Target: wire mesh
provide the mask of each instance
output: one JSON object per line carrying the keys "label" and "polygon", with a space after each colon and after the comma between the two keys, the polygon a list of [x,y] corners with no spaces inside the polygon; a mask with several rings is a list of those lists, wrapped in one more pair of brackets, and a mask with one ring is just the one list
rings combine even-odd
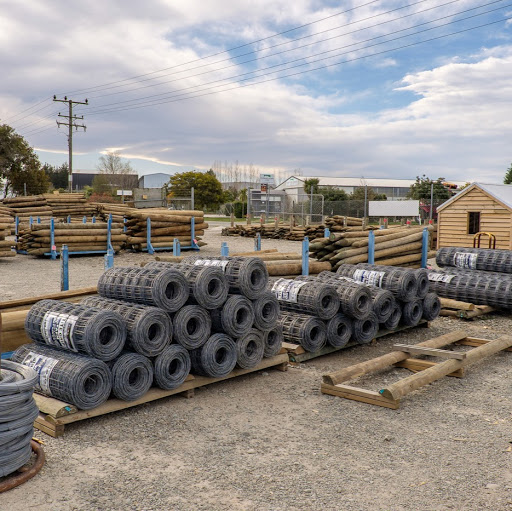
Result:
{"label": "wire mesh", "polygon": [[367,317],[362,319],[354,319],[353,324],[353,329],[352,340],[359,344],[367,344],[371,342],[375,337],[378,331],[379,327],[379,323],[376,314],[371,310]]}
{"label": "wire mesh", "polygon": [[502,250],[475,248],[451,247],[445,247],[439,249],[436,255],[436,262],[439,267],[453,267],[471,270],[477,270],[497,272],[511,274],[512,272],[512,251],[508,250]]}
{"label": "wire mesh", "polygon": [[426,297],[430,290],[430,284],[428,278],[428,270],[421,268],[419,269],[415,269],[414,272],[415,273],[418,285],[417,297],[422,299]]}
{"label": "wire mesh", "polygon": [[327,343],[334,348],[342,348],[347,344],[352,336],[353,328],[352,319],[345,315],[340,313],[338,313],[326,323],[327,333]]}
{"label": "wire mesh", "polygon": [[402,312],[401,323],[407,326],[415,326],[419,323],[422,318],[423,314],[423,299],[417,298],[413,300],[408,302],[402,302]]}
{"label": "wire mesh", "polygon": [[191,370],[191,362],[189,352],[182,346],[178,344],[173,344],[163,349],[165,350],[154,359],[154,376],[155,382],[161,389],[169,390],[177,388],[184,383]]}
{"label": "wire mesh", "polygon": [[243,336],[249,332],[255,321],[255,316],[252,302],[242,295],[230,295],[221,309],[210,310],[210,314],[212,322],[212,332],[223,332],[233,338],[238,338]]}
{"label": "wire mesh", "polygon": [[209,312],[205,309],[197,305],[186,305],[178,312],[173,317],[173,340],[189,350],[195,349],[201,347],[207,340],[211,330],[211,318]]}
{"label": "wire mesh", "polygon": [[83,410],[91,409],[100,405],[109,397],[112,387],[112,375],[107,365],[98,359],[37,344],[27,344],[20,347],[13,353],[12,360],[32,368],[39,374],[39,382],[36,388],[37,392],[72,404]]}
{"label": "wire mesh", "polygon": [[147,357],[153,357],[162,352],[172,339],[172,322],[168,314],[156,307],[124,302],[117,300],[95,296],[91,296],[82,301],[81,304],[86,306],[99,308],[116,312],[120,314],[126,322],[127,332],[127,346]]}
{"label": "wire mesh", "polygon": [[423,313],[422,318],[428,321],[431,321],[437,318],[440,314],[441,308],[441,304],[439,298],[436,293],[428,293],[423,300]]}
{"label": "wire mesh", "polygon": [[277,324],[280,311],[280,305],[276,296],[271,292],[267,291],[257,299],[252,302],[254,313],[254,327],[263,331],[272,330]]}
{"label": "wire mesh", "polygon": [[190,355],[192,366],[192,372],[195,374],[219,378],[227,376],[234,368],[237,362],[237,349],[235,343],[230,337],[223,333],[216,333],[211,336],[201,348],[195,349],[190,351]]}
{"label": "wire mesh", "polygon": [[61,349],[90,355],[104,361],[112,360],[120,354],[124,346],[127,333],[125,323],[121,315],[116,312],[55,300],[41,300],[32,306],[27,315],[25,322],[25,329],[27,334],[34,342],[44,344]]}
{"label": "wire mesh", "polygon": [[327,341],[327,329],[325,323],[316,317],[304,314],[295,313],[286,311],[282,311],[279,316],[279,323],[282,328],[285,341],[288,342],[301,345],[306,351],[313,352],[321,350],[325,345]]}
{"label": "wire mesh", "polygon": [[397,328],[400,323],[401,318],[402,314],[402,308],[399,303],[395,302],[390,317],[382,324],[383,328],[389,330],[393,330]]}
{"label": "wire mesh", "polygon": [[263,359],[265,346],[263,335],[258,329],[251,328],[248,333],[236,340],[237,358],[237,365],[243,369],[250,369],[256,367],[261,361]]}
{"label": "wire mesh", "polygon": [[98,284],[98,293],[104,297],[142,304],[156,306],[168,312],[174,312],[180,309],[186,302],[189,296],[189,286],[186,279],[182,273],[172,268],[163,270],[159,269],[123,267],[108,269],[100,278]]}
{"label": "wire mesh", "polygon": [[148,391],[152,384],[153,380],[153,366],[150,360],[146,357],[138,353],[127,352],[108,364],[112,373],[112,393],[116,398],[127,401],[133,401],[143,396]]}
{"label": "wire mesh", "polygon": [[269,330],[263,331],[264,351],[264,357],[269,358],[275,356],[280,352],[284,339],[282,326],[278,324]]}

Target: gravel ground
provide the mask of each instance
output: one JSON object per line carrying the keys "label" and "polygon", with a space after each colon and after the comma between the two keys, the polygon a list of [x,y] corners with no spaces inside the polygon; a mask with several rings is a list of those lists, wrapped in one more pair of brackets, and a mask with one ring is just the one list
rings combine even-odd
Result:
{"label": "gravel ground", "polygon": [[[198,389],[193,399],[173,397],[67,426],[63,437],[56,439],[36,433],[44,441],[47,462],[41,473],[23,486],[1,495],[0,510],[14,511],[123,510],[151,511],[170,510],[324,510],[371,511],[512,510],[512,408],[511,375],[512,353],[500,353],[470,368],[465,379],[445,378],[404,398],[400,410],[391,410],[320,394],[322,374],[389,352],[395,342],[416,343],[462,327],[471,335],[493,339],[510,332],[510,315],[488,315],[470,323],[441,317],[428,329],[420,328],[379,339],[375,345],[348,349],[310,361],[285,373],[271,369]],[[58,291],[59,262],[19,256],[0,264],[4,300]],[[103,258],[84,257],[71,259],[70,278],[72,288],[94,285],[103,268]],[[219,238],[220,227],[213,226],[205,237],[210,244],[201,253],[219,253],[220,241],[228,240],[231,251],[252,249],[252,239]],[[398,369],[364,381],[364,388],[377,390],[380,384],[410,374],[404,369]],[[299,242],[263,240],[263,248],[278,248],[282,251],[300,251]],[[129,265],[151,258],[145,254],[116,255],[115,265]]]}

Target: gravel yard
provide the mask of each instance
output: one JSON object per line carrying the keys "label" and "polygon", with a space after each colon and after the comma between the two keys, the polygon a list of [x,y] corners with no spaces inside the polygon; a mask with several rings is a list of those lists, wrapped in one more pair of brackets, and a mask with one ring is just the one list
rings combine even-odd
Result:
{"label": "gravel yard", "polygon": [[[481,317],[471,323],[442,317],[433,322],[430,329],[420,328],[379,339],[375,345],[348,349],[307,362],[284,373],[271,369],[197,389],[194,398],[172,397],[116,413],[67,425],[64,436],[55,440],[37,431],[36,436],[44,441],[47,461],[41,473],[24,485],[0,496],[0,510],[17,511],[121,510],[126,511],[195,510],[317,510],[371,511],[512,510],[512,352],[499,353],[469,368],[466,378],[445,378],[404,398],[400,410],[392,410],[320,394],[322,374],[389,352],[395,342],[414,344],[456,329],[464,329],[471,335],[493,339],[511,332],[511,316],[496,314]],[[59,291],[60,262],[19,256],[0,262],[0,288],[3,301]],[[70,257],[70,288],[95,285],[103,269],[103,257]],[[214,223],[203,239],[210,244],[201,250],[201,254],[220,254],[220,241],[228,241],[231,252],[253,250],[253,239],[220,237],[221,225]],[[394,381],[411,373],[404,369],[398,369],[364,381],[364,387],[375,391],[383,381]],[[262,247],[300,253],[300,242],[262,239]],[[153,259],[147,254],[125,254],[115,256],[115,266],[127,266]]]}

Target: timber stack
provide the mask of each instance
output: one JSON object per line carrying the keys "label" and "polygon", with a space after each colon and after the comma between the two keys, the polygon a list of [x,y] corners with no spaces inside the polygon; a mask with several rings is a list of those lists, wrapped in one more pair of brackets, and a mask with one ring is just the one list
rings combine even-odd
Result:
{"label": "timber stack", "polygon": [[226,228],[222,230],[222,235],[227,236],[232,236],[255,237],[259,233],[261,238],[272,239],[285,239],[295,241],[302,241],[305,236],[312,237],[323,236],[325,225],[297,226],[292,226],[286,223],[265,223],[267,224],[243,225],[237,224],[236,226]]}
{"label": "timber stack", "polygon": [[343,231],[344,228],[349,227],[363,227],[363,219],[354,217],[350,217],[337,215],[325,218],[325,223],[326,227],[328,227],[330,231],[335,232]]}
{"label": "timber stack", "polygon": [[191,246],[193,241],[191,235],[191,221],[193,217],[195,221],[194,239],[200,247],[206,244],[200,240],[209,224],[204,221],[204,212],[195,210],[171,210],[163,208],[139,209],[131,208],[125,213],[127,232],[128,236],[126,244],[134,250],[139,251],[147,249],[147,218],[151,219],[151,243],[154,248],[164,248],[171,247],[174,239],[178,239],[182,246]]}
{"label": "timber stack", "polygon": [[[422,247],[423,225],[418,227],[398,227],[373,231],[375,235],[375,265],[381,265],[411,267],[419,268],[421,263]],[[329,262],[334,271],[343,264],[355,264],[368,262],[368,250],[369,230],[351,230],[344,232],[332,232],[329,237],[316,238],[310,242],[310,257],[315,258],[321,262]],[[435,257],[435,229],[429,225],[429,248],[428,257]]]}
{"label": "timber stack", "polygon": [[48,220],[52,217],[52,209],[48,204],[44,196],[40,195],[35,196],[23,196],[3,199],[3,206],[9,208],[11,215],[19,218],[20,224],[28,224],[31,216],[33,219],[39,218],[43,221]]}
{"label": "timber stack", "polygon": [[84,193],[60,193],[50,194],[51,193],[42,195],[51,209],[54,218],[66,218],[69,216],[83,218],[83,216],[91,217],[95,215],[96,209],[94,205],[87,203]]}
{"label": "timber stack", "polygon": [[9,216],[5,216],[1,210],[0,212],[0,258],[7,257],[12,257],[16,255],[16,252],[11,248],[15,246],[15,242],[10,240],[6,240],[6,237],[11,235],[11,232],[14,227],[14,223],[13,218]]}
{"label": "timber stack", "polygon": [[108,221],[110,215],[112,215],[112,221],[116,223],[123,223],[125,216],[129,216],[129,213],[133,210],[137,210],[134,208],[130,208],[128,204],[118,203],[93,203],[99,216],[105,221]]}
{"label": "timber stack", "polygon": [[3,230],[6,230],[6,236],[15,234],[15,220],[9,208],[0,204],[0,224],[4,225]]}
{"label": "timber stack", "polygon": [[[63,244],[67,245],[69,252],[107,251],[108,230],[107,223],[101,222],[83,224],[79,223],[74,224],[60,223],[56,223],[54,227],[54,241],[58,252]],[[27,226],[20,229],[19,233],[17,246],[18,250],[25,251],[29,254],[38,256],[46,254],[51,251],[51,231],[49,225],[33,224],[31,229]],[[114,251],[118,252],[125,244],[127,237],[123,230],[123,224],[113,223],[111,230],[111,241]]]}

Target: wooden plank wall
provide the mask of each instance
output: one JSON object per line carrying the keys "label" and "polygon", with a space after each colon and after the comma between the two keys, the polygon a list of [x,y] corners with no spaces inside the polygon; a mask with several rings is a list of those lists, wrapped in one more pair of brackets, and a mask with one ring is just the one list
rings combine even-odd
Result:
{"label": "wooden plank wall", "polygon": [[[480,231],[495,233],[496,239],[496,249],[511,249],[511,239],[512,213],[479,189],[475,188],[439,212],[438,220],[438,248],[452,246],[473,247],[473,234],[467,234],[468,212],[475,211],[480,212]],[[487,248],[487,237],[481,236],[481,248]]]}

